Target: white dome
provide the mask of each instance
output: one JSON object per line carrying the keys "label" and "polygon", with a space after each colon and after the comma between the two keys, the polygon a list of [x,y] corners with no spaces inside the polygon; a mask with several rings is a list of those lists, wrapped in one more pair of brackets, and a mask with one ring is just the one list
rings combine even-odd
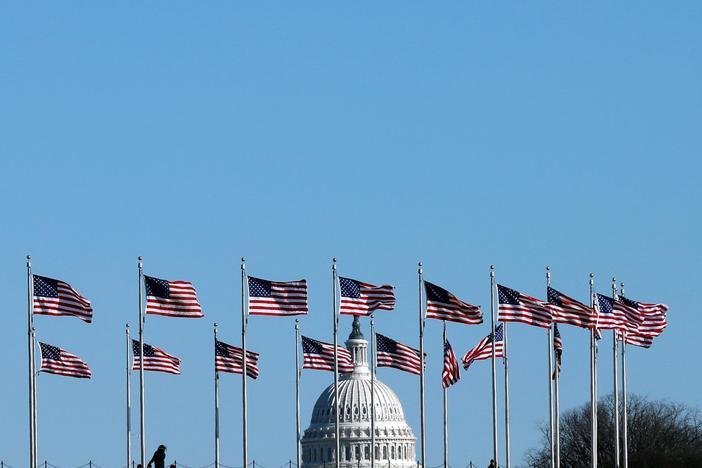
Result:
{"label": "white dome", "polygon": [[[354,318],[354,329],[346,343],[353,356],[354,370],[351,374],[340,376],[338,385],[340,442],[341,454],[340,465],[346,468],[370,467],[371,423],[371,394],[372,390],[371,377],[368,367],[366,353],[368,344],[361,332],[359,320]],[[405,420],[402,405],[394,391],[376,378],[374,382],[375,428],[375,448],[376,465],[380,467],[405,468],[416,467],[415,447],[416,439],[410,427]],[[332,383],[320,395],[313,409],[310,426],[304,432],[301,442],[302,448],[303,468],[312,468],[329,466],[335,461],[335,425],[334,384]]]}
{"label": "white dome", "polygon": [[[360,379],[341,375],[338,388],[340,406],[344,409],[340,413],[340,424],[370,421],[371,413],[371,378]],[[375,423],[388,421],[405,422],[404,413],[401,403],[393,390],[385,384],[376,378],[374,384]],[[321,425],[334,424],[335,420],[333,400],[334,400],[334,385],[332,384],[323,391],[316,403],[313,410],[310,428]]]}

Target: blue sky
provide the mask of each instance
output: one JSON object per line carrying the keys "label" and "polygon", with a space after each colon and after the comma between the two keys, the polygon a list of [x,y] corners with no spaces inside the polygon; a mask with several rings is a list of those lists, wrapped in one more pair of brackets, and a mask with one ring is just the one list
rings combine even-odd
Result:
{"label": "blue sky", "polygon": [[[147,374],[147,445],[168,444],[169,458],[196,467],[212,462],[212,322],[219,322],[222,340],[239,343],[239,258],[246,255],[251,275],[279,280],[307,278],[310,284],[310,315],[302,319],[303,333],[325,340],[331,337],[330,259],[337,256],[341,275],[397,286],[398,310],[377,315],[379,332],[416,344],[416,263],[423,260],[427,279],[449,288],[465,301],[489,306],[488,265],[496,264],[498,281],[532,295],[544,296],[544,267],[552,265],[554,287],[585,301],[588,272],[595,272],[598,290],[608,292],[612,275],[626,282],[630,297],[670,304],[670,326],[652,350],[630,350],[630,391],[698,406],[702,403],[696,331],[702,327],[696,290],[702,259],[699,242],[702,94],[702,4],[688,1],[563,4],[550,2],[450,3],[391,2],[224,3],[157,2],[110,5],[90,2],[6,4],[0,17],[0,196],[4,202],[0,238],[0,276],[4,297],[1,399],[0,458],[17,467],[27,461],[25,254],[33,255],[35,272],[68,280],[95,303],[95,321],[90,326],[71,318],[38,317],[38,338],[80,355],[92,366],[94,379],[85,381],[39,375],[39,458],[66,468],[92,460],[105,467],[124,464],[125,371],[124,323],[137,324],[136,257],[143,254],[146,274],[195,282],[207,318],[200,321],[148,317],[145,339],[183,358],[182,376]],[[250,319],[249,347],[261,353],[261,378],[250,385],[250,454],[260,465],[273,468],[294,458],[293,320],[258,317]],[[540,329],[517,325],[510,328],[513,456],[516,463],[541,439],[535,427],[547,418],[546,339]],[[487,463],[491,452],[489,363],[477,363],[450,390],[450,464]],[[441,326],[427,323],[428,465],[441,464]],[[564,410],[588,399],[588,338],[581,330],[563,326],[565,350],[561,395]],[[222,377],[222,462],[240,464],[240,379],[230,375]],[[417,378],[386,368],[378,376],[398,392],[410,424],[419,434]],[[331,380],[331,374],[306,370],[303,376],[302,424],[306,427],[315,398]],[[487,333],[488,326],[451,325],[448,334],[458,354],[466,351]],[[600,370],[600,394],[611,392],[611,355],[607,339]],[[350,331],[350,318],[341,318],[342,337]]]}

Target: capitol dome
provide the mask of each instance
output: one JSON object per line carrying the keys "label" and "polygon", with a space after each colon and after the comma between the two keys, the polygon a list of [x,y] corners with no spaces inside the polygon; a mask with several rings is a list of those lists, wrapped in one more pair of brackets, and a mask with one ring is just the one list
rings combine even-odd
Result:
{"label": "capitol dome", "polygon": [[[341,456],[340,465],[346,468],[370,466],[372,384],[367,358],[368,343],[361,332],[358,317],[354,317],[353,330],[346,343],[354,361],[354,371],[349,374],[340,374],[338,387],[339,401],[339,419]],[[415,444],[416,440],[411,428],[406,422],[401,402],[392,389],[375,377],[374,385],[375,427],[375,465],[379,468],[390,466],[394,468],[407,468],[416,466]],[[310,425],[305,431],[301,441],[303,468],[314,468],[328,466],[335,462],[335,426],[334,383],[324,390],[317,400],[313,410]]]}

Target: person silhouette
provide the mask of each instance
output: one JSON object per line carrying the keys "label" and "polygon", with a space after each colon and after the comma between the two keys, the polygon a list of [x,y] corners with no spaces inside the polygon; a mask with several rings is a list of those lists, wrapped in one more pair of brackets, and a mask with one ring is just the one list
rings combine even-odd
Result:
{"label": "person silhouette", "polygon": [[159,445],[158,449],[154,453],[151,459],[147,464],[147,468],[151,467],[153,463],[154,468],[165,468],[166,449],[166,445]]}
{"label": "person silhouette", "polygon": [[489,468],[496,468],[495,462],[494,459],[491,459],[490,463],[488,467]]}

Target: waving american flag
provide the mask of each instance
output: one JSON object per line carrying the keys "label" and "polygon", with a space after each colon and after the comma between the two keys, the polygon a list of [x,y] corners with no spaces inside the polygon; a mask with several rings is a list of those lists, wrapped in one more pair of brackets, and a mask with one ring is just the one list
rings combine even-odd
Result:
{"label": "waving american flag", "polygon": [[459,365],[450,343],[446,340],[444,344],[444,365],[442,375],[442,384],[444,388],[447,388],[460,380],[460,370]]}
{"label": "waving american flag", "polygon": [[499,315],[498,320],[502,322],[519,322],[544,328],[550,328],[552,321],[552,317],[547,303],[507,287],[501,285],[497,285],[499,302]]}
{"label": "waving american flag", "polygon": [[367,315],[376,310],[393,310],[396,302],[393,286],[389,285],[378,286],[348,278],[339,277],[340,293],[340,306],[339,313],[353,315]]}
{"label": "waving american flag", "polygon": [[378,333],[376,333],[376,349],[377,363],[378,367],[392,367],[400,370],[419,375],[421,372],[421,360],[419,350],[406,345]]}
{"label": "waving american flag", "polygon": [[[215,344],[215,361],[216,371],[230,373],[243,374],[243,349],[217,340]],[[259,354],[251,351],[247,350],[246,354],[247,358],[246,364],[247,368],[247,376],[254,379],[258,378],[260,371],[258,364]]]}
{"label": "waving american flag", "polygon": [[478,324],[482,323],[482,313],[480,307],[472,305],[462,301],[445,289],[438,286],[427,281],[424,281],[426,296],[426,317],[430,318],[468,324]]}
{"label": "waving american flag", "polygon": [[80,294],[70,285],[63,281],[37,275],[33,275],[33,308],[34,314],[41,315],[64,316],[75,316],[88,323],[91,323],[93,311],[91,302]]}
{"label": "waving american flag", "polygon": [[[144,365],[144,370],[162,372],[178,375],[180,372],[180,361],[177,357],[172,356],[159,348],[143,343]],[[133,353],[134,355],[133,370],[140,370],[140,357],[139,340],[132,340],[133,344]]]}
{"label": "waving american flag", "polygon": [[474,361],[479,360],[492,359],[492,354],[493,342],[494,341],[495,353],[495,357],[498,358],[504,357],[504,341],[503,324],[499,324],[495,330],[495,339],[493,340],[493,335],[491,333],[480,341],[475,347],[467,352],[462,359],[463,368],[467,370]]}
{"label": "waving american flag", "polygon": [[144,275],[144,280],[147,300],[146,309],[146,313],[171,317],[194,318],[200,318],[204,317],[202,310],[197,298],[196,291],[191,282],[185,281],[171,281],[148,276]]}
{"label": "waving american flag", "polygon": [[[328,371],[334,371],[334,345],[302,336],[303,358],[303,368]],[[354,369],[351,353],[345,348],[337,345],[338,367],[340,373],[351,373]]]}
{"label": "waving american flag", "polygon": [[41,351],[41,365],[40,372],[44,372],[64,376],[78,378],[91,378],[91,371],[86,363],[77,356],[57,347],[43,343],[39,343]]}
{"label": "waving american flag", "polygon": [[307,294],[307,284],[306,280],[283,282],[276,282],[252,277],[248,277],[248,290],[249,294],[248,305],[249,315],[261,315],[284,316],[304,315],[308,313]]}

